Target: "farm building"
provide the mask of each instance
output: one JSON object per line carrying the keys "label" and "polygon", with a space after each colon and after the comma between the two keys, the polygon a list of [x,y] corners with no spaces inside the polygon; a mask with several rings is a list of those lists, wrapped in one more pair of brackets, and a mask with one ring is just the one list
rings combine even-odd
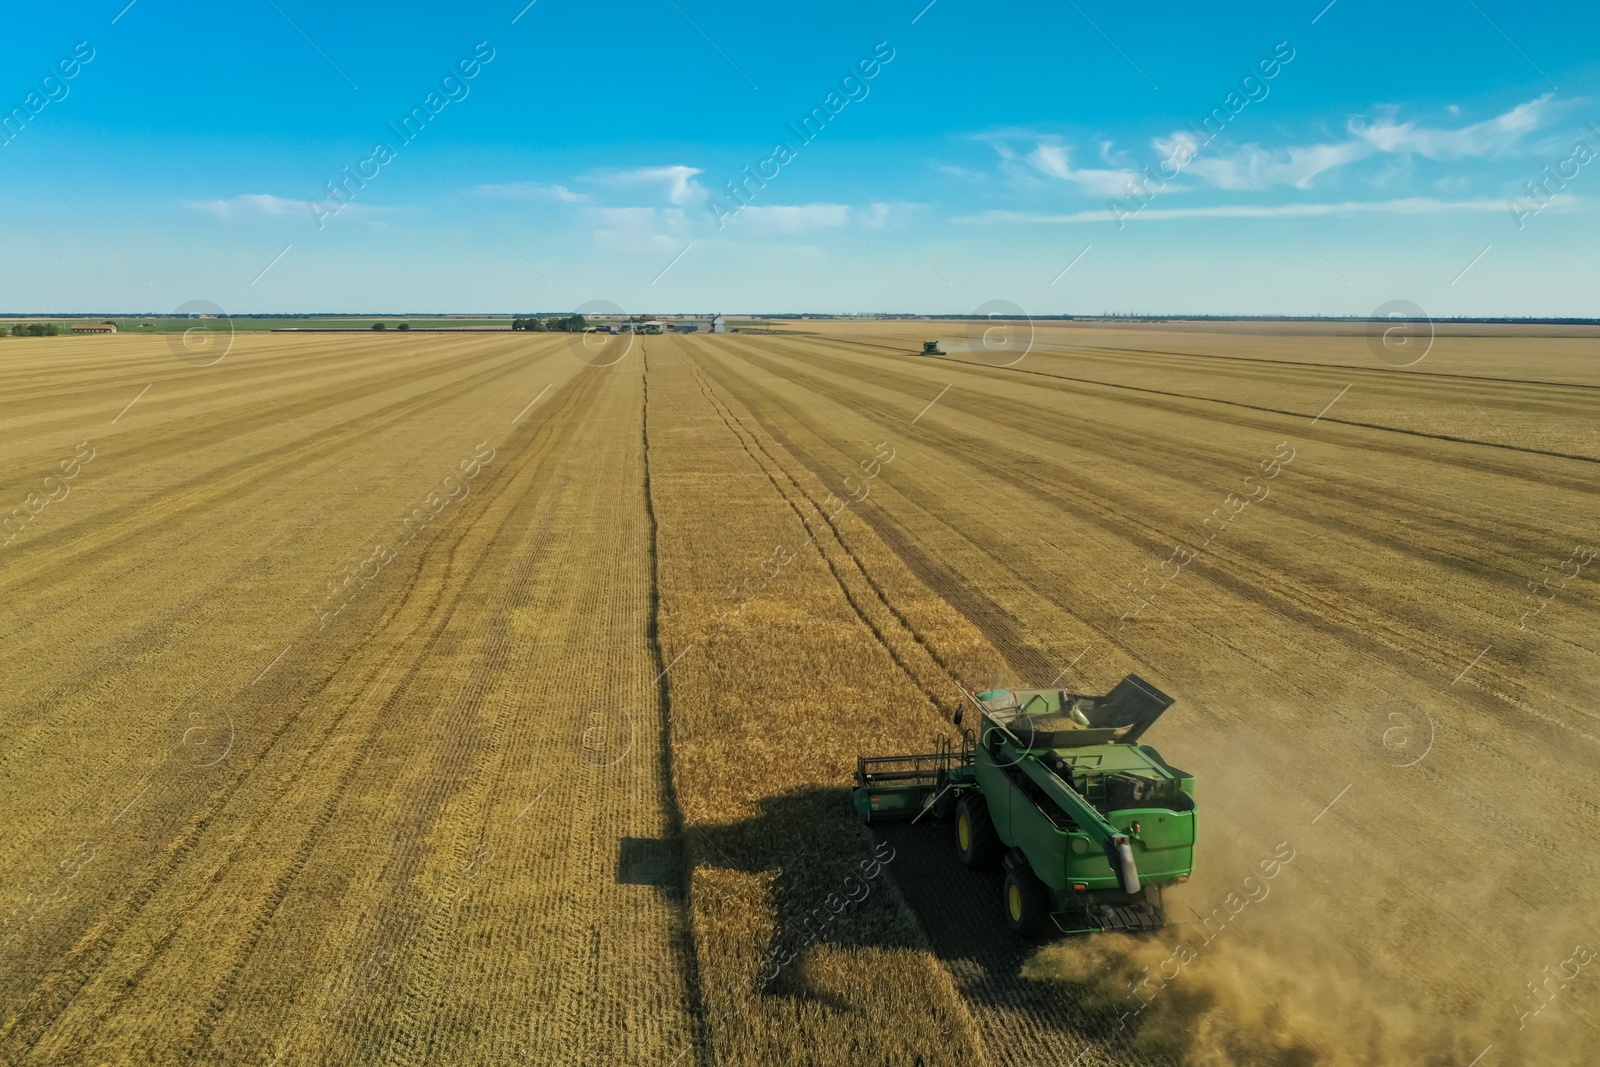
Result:
{"label": "farm building", "polygon": [[75,334],[114,334],[118,332],[117,326],[112,323],[80,323],[71,325],[70,331]]}
{"label": "farm building", "polygon": [[685,333],[697,333],[700,329],[702,324],[695,322],[680,322],[672,324],[671,328],[674,332]]}

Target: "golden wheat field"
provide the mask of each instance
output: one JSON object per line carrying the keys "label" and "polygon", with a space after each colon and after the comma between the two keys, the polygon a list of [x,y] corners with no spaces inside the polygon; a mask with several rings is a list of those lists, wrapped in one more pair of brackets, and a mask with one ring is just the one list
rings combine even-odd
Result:
{"label": "golden wheat field", "polygon": [[[1594,329],[1442,326],[1419,362],[1384,361],[1359,324],[1062,323],[998,350],[961,322],[803,322],[765,333],[609,339],[601,351],[549,334],[238,335],[219,362],[182,360],[162,336],[0,340],[0,825],[0,1064],[954,1064],[1583,1065],[1600,1053],[1600,808],[1600,658],[1600,374]],[[1004,929],[996,880],[961,869],[938,829],[859,825],[847,795],[857,755],[929,750],[974,687],[1060,684],[1098,694],[1135,671],[1178,699],[1147,740],[1197,778],[1201,825],[1195,878],[1167,901],[1174,923],[1157,935],[1024,944]],[[941,336],[947,356],[912,354]],[[1245,880],[1274,856],[1276,877]]]}

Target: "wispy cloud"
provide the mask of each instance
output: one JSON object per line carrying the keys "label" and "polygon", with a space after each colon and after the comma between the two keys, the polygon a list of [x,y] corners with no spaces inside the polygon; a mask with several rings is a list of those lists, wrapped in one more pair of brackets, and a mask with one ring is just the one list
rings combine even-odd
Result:
{"label": "wispy cloud", "polygon": [[931,167],[937,172],[966,181],[980,184],[987,181],[989,176],[986,172],[953,164],[934,162]]}
{"label": "wispy cloud", "polygon": [[[1229,153],[1199,152],[1187,171],[1215,188],[1244,190],[1265,185],[1277,185],[1310,188],[1318,176],[1376,155],[1399,157],[1420,156],[1437,161],[1510,155],[1519,149],[1524,138],[1544,122],[1554,94],[1546,94],[1486,120],[1458,127],[1429,126],[1416,122],[1398,122],[1393,116],[1370,122],[1357,115],[1347,121],[1348,140],[1270,150],[1251,143]],[[1171,142],[1156,141],[1158,149],[1184,138],[1193,146],[1194,141],[1181,133]]]}
{"label": "wispy cloud", "polygon": [[1123,194],[1126,183],[1137,177],[1132,171],[1117,169],[1076,169],[1071,166],[1068,147],[1058,141],[1039,141],[1032,152],[1025,157],[1028,164],[1043,174],[1073,183],[1095,196],[1115,196]]}
{"label": "wispy cloud", "polygon": [[1516,150],[1524,136],[1541,126],[1554,94],[1545,94],[1490,119],[1458,128],[1428,127],[1414,122],[1400,123],[1390,119],[1367,124],[1355,117],[1348,123],[1351,134],[1380,151],[1395,154],[1414,154],[1437,160],[1506,155]]}
{"label": "wispy cloud", "polygon": [[683,165],[640,167],[632,170],[605,172],[589,176],[588,180],[605,185],[620,187],[654,186],[660,189],[671,203],[681,206],[704,203],[708,196],[707,191],[694,178],[704,170]]}
{"label": "wispy cloud", "polygon": [[227,219],[248,215],[283,216],[295,213],[305,213],[307,209],[306,202],[302,200],[281,198],[270,194],[243,194],[230,199],[190,202],[188,207]]}
{"label": "wispy cloud", "polygon": [[[1423,197],[1413,197],[1379,201],[1350,201],[1316,204],[1284,204],[1277,207],[1261,204],[1248,204],[1142,210],[1138,216],[1141,221],[1192,218],[1250,218],[1305,217],[1364,214],[1464,213],[1505,212],[1507,208],[1505,199],[1445,200]],[[954,223],[972,224],[1107,223],[1111,216],[1106,210],[1098,209],[1065,214],[1044,214],[997,210],[951,219]],[[1576,197],[1556,198],[1568,207],[1576,203]]]}
{"label": "wispy cloud", "polygon": [[1231,156],[1195,159],[1188,167],[1188,171],[1209,184],[1222,189],[1243,190],[1270,184],[1309,188],[1319,175],[1372,155],[1375,148],[1361,141],[1291,147],[1278,152],[1271,152],[1252,144]]}
{"label": "wispy cloud", "polygon": [[474,191],[482,196],[505,199],[530,201],[543,200],[551,200],[569,203],[585,202],[589,199],[587,194],[575,192],[560,184],[544,184],[528,181],[502,184],[490,184],[477,186]]}
{"label": "wispy cloud", "polygon": [[[1150,162],[1178,159],[1190,160],[1181,169],[1185,177],[1164,186],[1168,193],[1205,186],[1230,191],[1250,191],[1269,186],[1311,189],[1321,177],[1366,160],[1385,159],[1389,178],[1405,171],[1414,156],[1441,161],[1508,156],[1524,150],[1529,136],[1550,123],[1551,113],[1561,106],[1548,93],[1481,121],[1460,125],[1429,125],[1419,120],[1401,121],[1392,107],[1375,118],[1355,114],[1346,120],[1346,138],[1315,143],[1277,147],[1251,143],[1233,146],[1218,143],[1202,146],[1190,130],[1151,140]],[[1020,129],[980,135],[1000,157],[1000,172],[1025,185],[1038,185],[1044,178],[1065,181],[1094,197],[1118,197],[1128,194],[1127,182],[1140,183],[1140,175],[1124,163],[1130,157],[1109,142],[1100,142],[1097,155],[1106,168],[1073,166],[1077,148],[1052,135]],[[1020,137],[1034,141],[1032,150],[1022,154],[1011,145]],[[955,168],[938,168],[957,176]]]}

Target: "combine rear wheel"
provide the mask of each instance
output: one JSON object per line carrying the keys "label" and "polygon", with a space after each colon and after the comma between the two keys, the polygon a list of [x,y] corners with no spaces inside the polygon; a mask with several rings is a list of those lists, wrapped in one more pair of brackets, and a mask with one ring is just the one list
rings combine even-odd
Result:
{"label": "combine rear wheel", "polygon": [[955,831],[958,856],[962,864],[969,868],[983,868],[992,866],[998,855],[1000,843],[982,797],[978,795],[968,795],[960,799],[956,806],[956,824]]}
{"label": "combine rear wheel", "polygon": [[1048,889],[1031,870],[1025,867],[1013,867],[1006,872],[1003,894],[1006,922],[1013,933],[1027,937],[1039,937],[1043,932],[1048,912]]}

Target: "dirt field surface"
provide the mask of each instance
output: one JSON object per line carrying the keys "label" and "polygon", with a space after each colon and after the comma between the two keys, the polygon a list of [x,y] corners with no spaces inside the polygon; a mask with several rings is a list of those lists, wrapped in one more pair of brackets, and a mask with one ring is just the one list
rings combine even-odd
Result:
{"label": "dirt field surface", "polygon": [[[237,336],[223,358],[170,336],[0,340],[0,649],[0,1062],[22,1064],[1388,1064],[1593,1064],[1600,1046],[1600,714],[1595,699],[1600,636],[1600,372],[1593,329],[1452,326],[1384,338],[1359,325],[894,322],[779,324],[777,333],[611,339],[599,350],[569,336]],[[930,750],[972,688],[1016,684],[1102,692],[1133,670],[1179,700],[1145,740],[1197,778],[1201,829],[1195,878],[1165,900],[1172,925],[1158,935],[1027,945],[1005,932],[995,879],[962,870],[939,827],[859,825],[847,796],[857,754]],[[947,356],[912,354],[937,337]]]}

